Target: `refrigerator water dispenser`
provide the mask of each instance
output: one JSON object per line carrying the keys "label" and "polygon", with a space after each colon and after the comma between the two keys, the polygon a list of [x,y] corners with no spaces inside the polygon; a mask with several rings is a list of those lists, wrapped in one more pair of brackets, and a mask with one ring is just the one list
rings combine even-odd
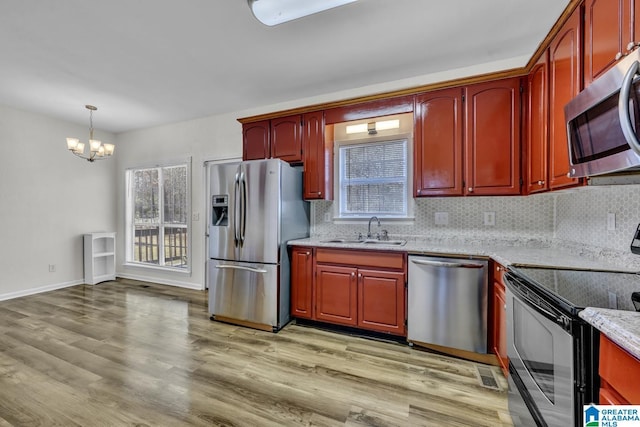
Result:
{"label": "refrigerator water dispenser", "polygon": [[228,195],[212,195],[212,220],[211,225],[216,226],[228,226]]}

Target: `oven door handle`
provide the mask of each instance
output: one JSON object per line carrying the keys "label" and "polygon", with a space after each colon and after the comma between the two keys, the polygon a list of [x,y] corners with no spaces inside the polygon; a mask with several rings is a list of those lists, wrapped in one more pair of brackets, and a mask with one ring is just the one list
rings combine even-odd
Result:
{"label": "oven door handle", "polygon": [[532,309],[544,316],[544,317],[566,329],[569,323],[568,317],[566,320],[564,315],[553,312],[542,306],[543,303],[532,300],[528,295],[523,293],[517,283],[514,283],[519,281],[508,273],[504,277],[506,284],[515,297],[528,305]]}
{"label": "oven door handle", "polygon": [[618,108],[620,125],[625,139],[632,149],[638,154],[640,154],[640,143],[634,130],[629,107],[631,91],[632,91],[633,80],[638,73],[640,65],[639,61],[634,61],[629,68],[621,84]]}

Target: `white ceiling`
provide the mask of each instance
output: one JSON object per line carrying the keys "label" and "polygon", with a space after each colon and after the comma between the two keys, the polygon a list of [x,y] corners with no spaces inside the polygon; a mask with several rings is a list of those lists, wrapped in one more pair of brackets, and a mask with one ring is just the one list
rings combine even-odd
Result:
{"label": "white ceiling", "polygon": [[117,133],[124,131],[267,105],[462,67],[532,54],[567,5],[567,0],[364,0],[274,27],[267,27],[256,21],[244,0],[2,0],[0,6],[0,104],[85,124],[89,121],[85,104],[97,105],[99,109],[93,118],[96,128]]}

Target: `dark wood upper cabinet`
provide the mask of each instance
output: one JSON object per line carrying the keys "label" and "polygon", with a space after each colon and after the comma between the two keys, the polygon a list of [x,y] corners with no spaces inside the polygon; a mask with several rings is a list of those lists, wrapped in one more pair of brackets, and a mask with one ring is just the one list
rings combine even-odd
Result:
{"label": "dark wood upper cabinet", "polygon": [[277,158],[290,163],[298,163],[302,162],[302,115],[294,115],[275,119],[271,119],[270,128],[271,133],[270,140],[271,147],[270,152],[270,157]]}
{"label": "dark wood upper cabinet", "polygon": [[248,123],[243,125],[243,160],[252,160],[270,158],[270,124],[268,119],[263,121]]}
{"label": "dark wood upper cabinet", "polygon": [[463,143],[462,132],[462,88],[453,88],[416,95],[414,111],[415,118],[414,141],[414,196],[457,195],[463,195],[462,176]]}
{"label": "dark wood upper cabinet", "polygon": [[[616,62],[616,54],[627,52],[627,46],[634,38],[633,29],[634,21],[632,11],[632,2],[638,3],[638,0],[585,0],[585,37],[584,44],[585,48],[584,57],[584,83],[586,87]],[[635,37],[639,37],[636,32]]]}
{"label": "dark wood upper cabinet", "polygon": [[304,200],[332,200],[333,196],[333,151],[332,134],[325,135],[325,128],[323,111],[304,114],[303,119],[303,133],[302,137],[303,147],[304,181]]}
{"label": "dark wood upper cabinet", "polygon": [[527,101],[526,110],[526,157],[527,161],[526,170],[526,192],[529,194],[548,190],[548,147],[549,143],[548,134],[548,51],[546,51],[528,74],[526,97]]}
{"label": "dark wood upper cabinet", "polygon": [[466,148],[465,169],[465,195],[509,195],[520,194],[520,78],[511,78],[472,85],[465,88],[465,144]]}
{"label": "dark wood upper cabinet", "polygon": [[549,48],[549,185],[549,189],[554,189],[581,184],[581,180],[568,177],[570,165],[564,106],[579,93],[582,87],[581,52],[581,8],[577,8],[569,18],[552,41]]}

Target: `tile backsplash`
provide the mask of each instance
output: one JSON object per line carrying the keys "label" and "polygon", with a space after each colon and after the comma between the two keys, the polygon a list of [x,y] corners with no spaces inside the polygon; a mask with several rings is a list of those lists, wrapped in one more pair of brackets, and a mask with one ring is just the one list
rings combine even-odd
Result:
{"label": "tile backsplash", "polygon": [[[495,197],[438,197],[415,199],[415,220],[402,222],[382,221],[382,228],[388,230],[390,235],[409,238],[462,239],[498,239],[519,242],[534,240],[549,244],[563,244],[579,251],[585,250],[611,257],[619,256],[628,257],[631,262],[640,262],[640,257],[630,253],[629,245],[640,219],[640,185],[620,185],[616,186],[587,187],[529,196]],[[333,203],[324,201],[312,202],[312,215],[311,234],[315,237],[333,236],[353,237],[360,232],[365,234],[367,227],[366,221],[354,222],[343,222],[325,221],[326,216],[333,217]],[[440,212],[447,213],[448,221],[447,225],[436,225],[435,214]],[[484,225],[486,212],[495,214],[495,225]],[[608,229],[608,214],[615,214],[615,230]]]}

